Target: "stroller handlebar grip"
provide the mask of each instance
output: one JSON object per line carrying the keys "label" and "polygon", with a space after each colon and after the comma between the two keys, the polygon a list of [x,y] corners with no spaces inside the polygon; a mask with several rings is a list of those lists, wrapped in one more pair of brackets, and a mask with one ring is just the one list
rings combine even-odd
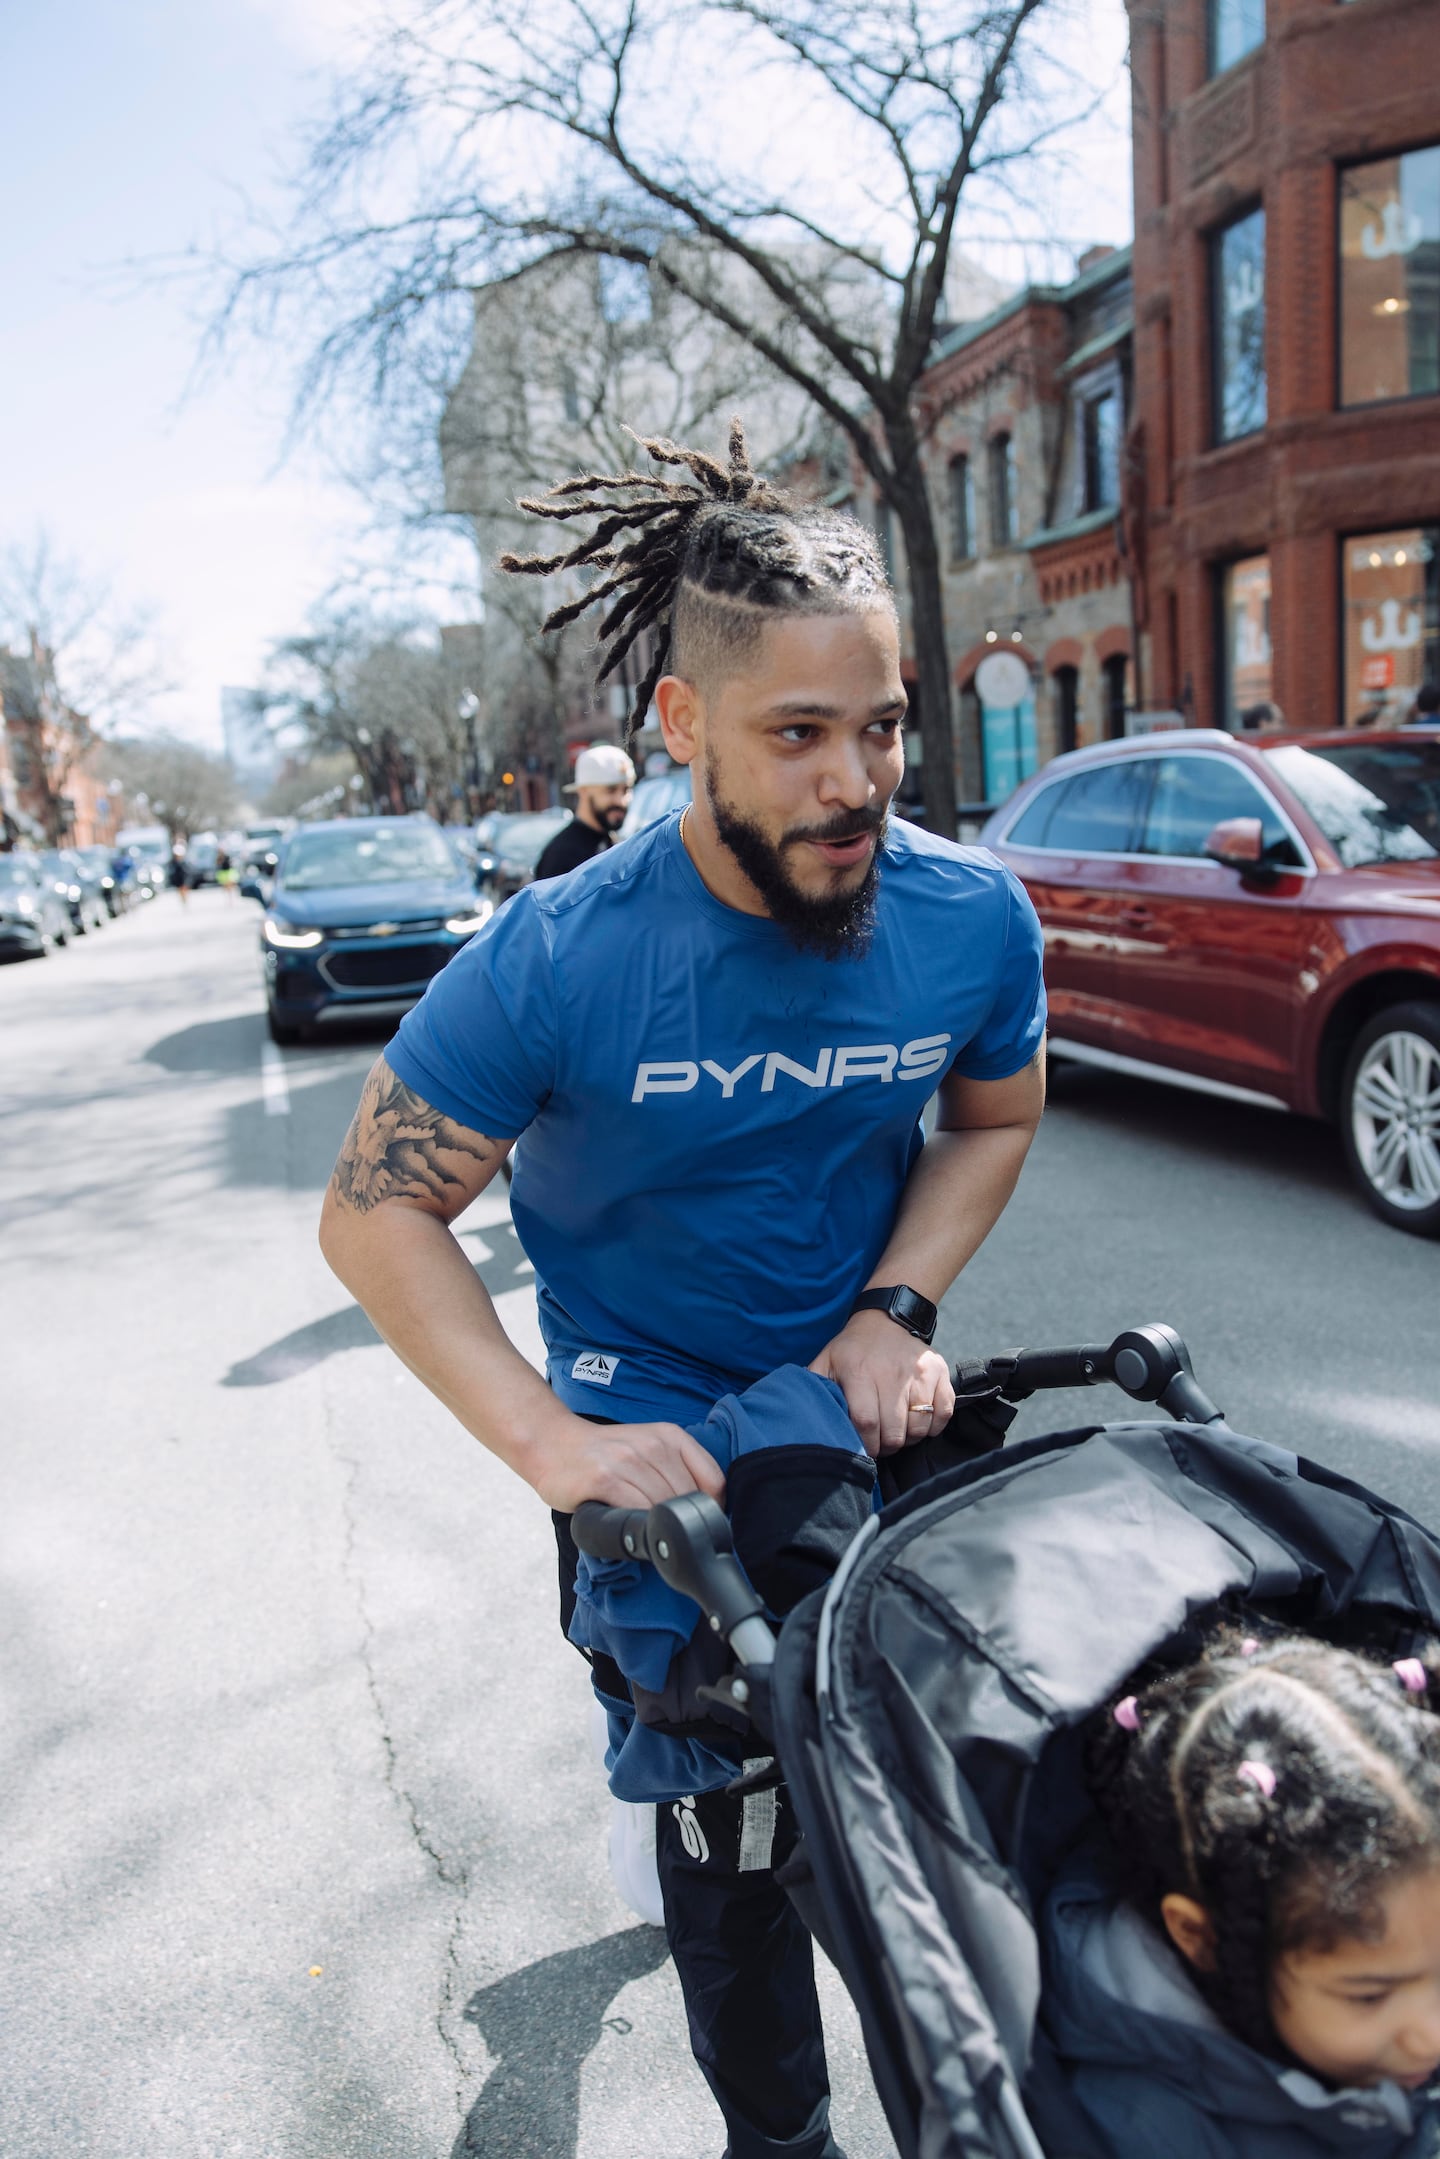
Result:
{"label": "stroller handlebar grip", "polygon": [[1077,1347],[1035,1350],[1017,1349],[987,1360],[985,1375],[990,1384],[998,1384],[1003,1395],[1009,1400],[1020,1400],[1035,1392],[1095,1385],[1115,1378],[1108,1345],[1086,1345]]}
{"label": "stroller handlebar grip", "polygon": [[764,1608],[734,1553],[730,1523],[717,1502],[699,1492],[674,1497],[645,1511],[611,1507],[598,1502],[582,1502],[571,1518],[571,1533],[578,1548],[593,1558],[649,1561],[668,1585],[699,1605],[710,1628],[730,1645],[743,1663],[759,1665],[773,1661],[774,1640],[764,1616]]}
{"label": "stroller handlebar grip", "polygon": [[571,1534],[578,1549],[597,1560],[622,1561],[628,1558],[645,1559],[649,1557],[647,1538],[648,1510],[609,1506],[597,1501],[587,1501],[578,1506],[571,1518]]}
{"label": "stroller handlebar grip", "polygon": [[1046,1350],[1017,1349],[987,1361],[983,1377],[1008,1400],[1019,1403],[1035,1392],[1114,1383],[1135,1401],[1155,1402],[1176,1420],[1212,1424],[1223,1421],[1222,1413],[1195,1380],[1187,1347],[1176,1330],[1159,1322],[1121,1332],[1110,1344]]}

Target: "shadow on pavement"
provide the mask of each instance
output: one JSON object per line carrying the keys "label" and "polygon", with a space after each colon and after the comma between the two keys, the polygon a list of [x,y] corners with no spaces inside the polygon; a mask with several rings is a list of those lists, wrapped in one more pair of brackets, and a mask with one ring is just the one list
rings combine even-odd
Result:
{"label": "shadow on pavement", "polygon": [[298,1376],[337,1353],[356,1347],[377,1345],[381,1339],[359,1305],[349,1305],[308,1324],[231,1366],[220,1384],[229,1388],[267,1386]]}
{"label": "shadow on pavement", "polygon": [[229,1074],[256,1066],[265,1025],[259,1013],[199,1022],[158,1040],[145,1053],[145,1061],[175,1073]]}
{"label": "shadow on pavement", "polygon": [[[302,1326],[231,1366],[220,1384],[229,1388],[267,1386],[298,1376],[337,1353],[357,1347],[377,1346],[381,1339],[359,1305],[350,1304]],[[484,1253],[478,1253],[473,1239],[461,1233],[462,1248],[466,1250],[484,1287],[494,1296],[515,1288],[530,1277],[517,1273],[525,1258],[512,1224],[505,1222],[488,1227],[483,1233]]]}
{"label": "shadow on pavement", "polygon": [[464,2017],[480,2031],[495,2064],[452,2150],[451,2159],[573,2159],[578,2147],[581,2069],[607,2026],[623,2033],[630,2029],[623,2019],[605,2016],[613,1999],[626,1985],[658,1969],[668,1954],[663,1930],[637,1926],[537,1962],[480,1991],[466,2005]]}

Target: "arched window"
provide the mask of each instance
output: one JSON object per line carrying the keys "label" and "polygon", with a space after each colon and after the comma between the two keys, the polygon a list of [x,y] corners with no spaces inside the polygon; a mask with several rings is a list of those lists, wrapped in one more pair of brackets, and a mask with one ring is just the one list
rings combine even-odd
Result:
{"label": "arched window", "polygon": [[1011,546],[1015,538],[1014,475],[1013,440],[1009,433],[1003,433],[992,438],[989,445],[989,500],[991,543],[998,548]]}
{"label": "arched window", "polygon": [[1103,664],[1104,728],[1106,737],[1112,739],[1123,737],[1125,730],[1128,661],[1124,653],[1107,658]]}
{"label": "arched window", "polygon": [[1077,745],[1078,686],[1078,669],[1072,665],[1064,665],[1054,670],[1053,686],[1056,741],[1057,754],[1074,750]]}
{"label": "arched window", "polygon": [[952,458],[949,465],[951,558],[956,564],[970,559],[975,551],[975,530],[972,471],[969,456],[962,453]]}

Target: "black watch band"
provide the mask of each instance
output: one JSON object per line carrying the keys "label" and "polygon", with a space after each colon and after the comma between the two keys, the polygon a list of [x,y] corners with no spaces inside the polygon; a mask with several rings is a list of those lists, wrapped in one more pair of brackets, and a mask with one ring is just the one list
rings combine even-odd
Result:
{"label": "black watch band", "polygon": [[936,1305],[908,1286],[901,1285],[893,1287],[879,1287],[864,1291],[855,1301],[851,1311],[876,1310],[881,1311],[912,1335],[928,1344],[933,1341],[938,1315]]}

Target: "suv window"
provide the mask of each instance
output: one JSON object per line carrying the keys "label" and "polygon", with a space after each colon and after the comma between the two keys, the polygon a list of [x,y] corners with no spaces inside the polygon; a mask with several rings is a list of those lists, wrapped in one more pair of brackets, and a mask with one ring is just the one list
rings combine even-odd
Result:
{"label": "suv window", "polygon": [[1423,738],[1414,742],[1359,743],[1310,749],[1286,743],[1268,753],[1281,777],[1331,842],[1345,868],[1390,861],[1430,860],[1440,853],[1440,743]]}
{"label": "suv window", "polygon": [[1278,814],[1272,800],[1234,760],[1220,755],[1190,754],[1158,759],[1155,783],[1145,824],[1143,852],[1160,856],[1203,858],[1207,834],[1220,821],[1239,817],[1260,818],[1265,860],[1277,866],[1301,867],[1300,853]]}
{"label": "suv window", "polygon": [[1006,835],[1006,843],[1076,854],[1114,854],[1135,852],[1151,782],[1153,760],[1125,758],[1092,769],[1046,787],[1027,806]]}

